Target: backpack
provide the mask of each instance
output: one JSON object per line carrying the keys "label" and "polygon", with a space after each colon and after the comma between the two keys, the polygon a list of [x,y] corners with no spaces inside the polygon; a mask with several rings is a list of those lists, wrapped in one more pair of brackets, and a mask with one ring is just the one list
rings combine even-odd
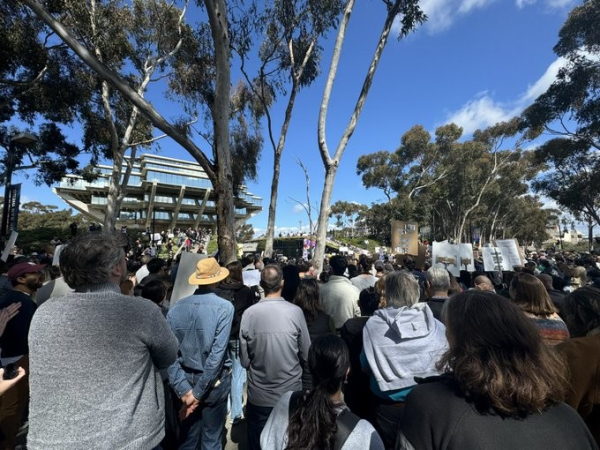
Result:
{"label": "backpack", "polygon": [[[341,450],[352,431],[360,420],[360,418],[354,414],[346,407],[337,417],[336,420],[337,430],[335,436],[335,440],[333,450]],[[289,410],[288,416],[291,417],[297,406],[300,398],[304,393],[304,391],[294,391],[290,397]]]}

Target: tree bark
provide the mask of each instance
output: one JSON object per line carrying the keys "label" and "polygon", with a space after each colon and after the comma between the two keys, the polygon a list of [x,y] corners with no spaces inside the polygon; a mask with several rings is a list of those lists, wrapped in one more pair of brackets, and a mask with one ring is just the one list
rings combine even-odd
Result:
{"label": "tree bark", "polygon": [[229,57],[230,41],[225,0],[206,0],[205,4],[208,14],[215,51],[216,79],[214,101],[211,108],[214,130],[214,147],[217,170],[217,176],[213,184],[216,196],[219,256],[221,262],[225,264],[237,260],[237,247],[235,231],[235,211],[233,185],[232,162],[229,139],[230,95],[230,62]]}

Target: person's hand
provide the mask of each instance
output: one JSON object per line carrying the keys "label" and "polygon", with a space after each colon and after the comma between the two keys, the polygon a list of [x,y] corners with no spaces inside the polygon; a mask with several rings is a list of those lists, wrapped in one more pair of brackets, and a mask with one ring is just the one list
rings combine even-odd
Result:
{"label": "person's hand", "polygon": [[179,416],[180,422],[184,420],[192,414],[199,405],[200,403],[194,396],[191,389],[185,394],[180,398],[183,404],[179,412]]}
{"label": "person's hand", "polygon": [[4,380],[3,377],[4,373],[4,369],[0,369],[0,396],[4,394],[7,390],[14,386],[19,380],[25,376],[26,372],[22,367],[18,367],[18,376],[10,380]]}
{"label": "person's hand", "polygon": [[2,335],[5,329],[7,324],[12,318],[16,316],[21,306],[21,302],[17,302],[10,305],[0,311],[0,336]]}

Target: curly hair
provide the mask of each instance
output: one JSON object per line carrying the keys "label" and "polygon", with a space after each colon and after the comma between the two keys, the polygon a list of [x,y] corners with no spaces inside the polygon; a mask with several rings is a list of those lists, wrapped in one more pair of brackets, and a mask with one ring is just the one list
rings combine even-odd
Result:
{"label": "curly hair", "polygon": [[309,368],[313,378],[313,389],[299,401],[297,407],[289,419],[288,430],[288,442],[286,450],[295,450],[318,449],[326,450],[333,449],[337,430],[336,418],[337,418],[336,406],[331,399],[331,395],[340,390],[350,366],[349,352],[345,343],[340,337],[330,334],[316,338],[310,347],[308,359]]}
{"label": "curly hair", "polygon": [[67,244],[62,250],[59,257],[61,271],[65,281],[72,289],[77,289],[85,286],[96,285],[109,282],[114,266],[118,264],[125,255],[123,248],[122,236],[108,233],[90,233],[78,236]]}
{"label": "curly hair", "polygon": [[536,328],[517,306],[499,295],[490,292],[469,291],[455,295],[445,302],[444,316],[449,344],[449,349],[438,362],[437,367],[453,376],[466,399],[472,402],[481,414],[494,412],[503,417],[521,417],[544,410],[555,404],[563,401],[567,384],[565,366],[558,356],[544,344]]}

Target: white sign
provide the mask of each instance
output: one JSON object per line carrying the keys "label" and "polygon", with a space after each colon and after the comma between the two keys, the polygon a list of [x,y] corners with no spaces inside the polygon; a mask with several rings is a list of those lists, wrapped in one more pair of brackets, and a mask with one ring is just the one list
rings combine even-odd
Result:
{"label": "white sign", "polygon": [[171,306],[181,299],[190,296],[196,290],[197,286],[189,284],[189,278],[196,271],[197,263],[202,259],[206,258],[206,255],[189,252],[182,252],[180,262],[178,269],[171,298]]}
{"label": "white sign", "polygon": [[451,244],[446,241],[441,242],[433,242],[432,249],[432,266],[445,268],[456,277],[460,277],[460,271],[465,270],[471,272],[475,271],[473,256],[472,244]]}
{"label": "white sign", "polygon": [[513,267],[510,263],[506,247],[482,247],[481,250],[484,266],[484,270],[487,272],[498,271],[496,272],[507,271],[512,271]]}
{"label": "white sign", "polygon": [[16,231],[12,231],[10,236],[7,242],[6,243],[3,254],[1,259],[6,262],[14,246],[18,236],[18,234]]}
{"label": "white sign", "polygon": [[518,243],[515,239],[508,239],[506,240],[496,240],[496,247],[502,248],[503,255],[507,258],[509,263],[511,267],[509,270],[511,270],[515,267],[521,267],[524,265]]}
{"label": "white sign", "polygon": [[258,243],[254,242],[256,243],[243,243],[241,244],[241,248],[244,253],[251,253],[257,252],[258,244]]}

